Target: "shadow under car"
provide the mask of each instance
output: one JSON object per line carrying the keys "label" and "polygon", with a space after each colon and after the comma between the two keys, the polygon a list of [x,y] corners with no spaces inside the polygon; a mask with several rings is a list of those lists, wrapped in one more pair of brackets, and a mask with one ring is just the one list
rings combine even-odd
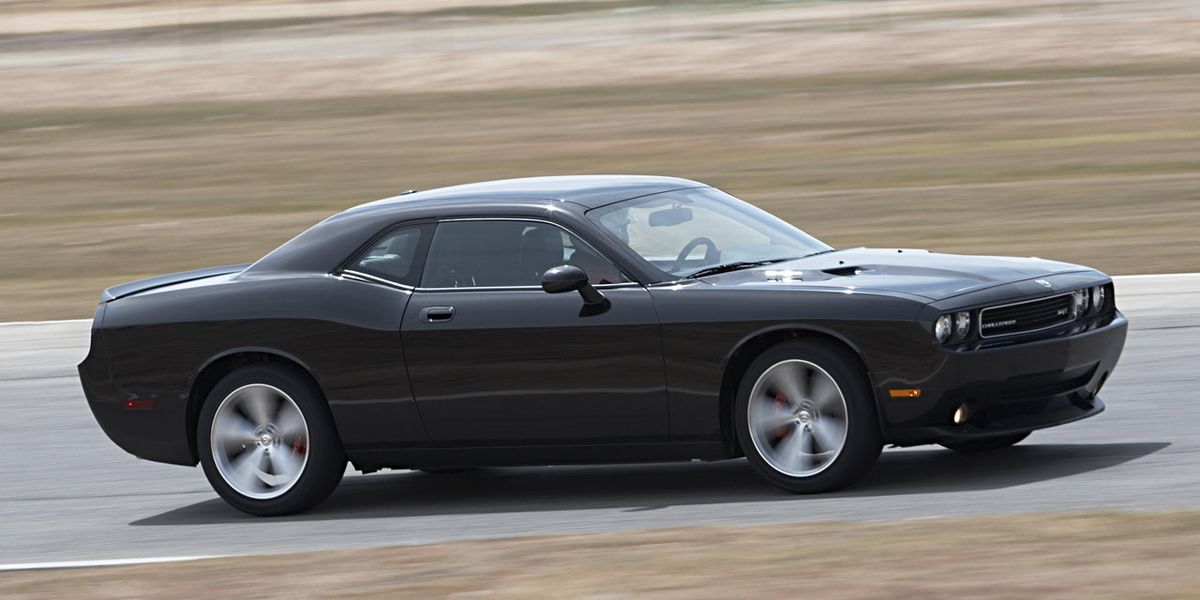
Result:
{"label": "shadow under car", "polygon": [[[283,521],[307,521],[622,508],[632,511],[662,508],[667,506],[772,501],[802,501],[805,497],[778,490],[758,477],[744,459],[717,462],[492,468],[444,474],[407,471],[346,478],[329,500],[306,514],[274,518]],[[938,448],[884,452],[877,466],[858,485],[814,498],[849,498],[991,490],[1056,479],[1112,467],[1158,452],[1171,444],[1162,442],[1093,444],[1031,444],[976,454],[963,454]],[[132,522],[136,526],[195,525],[261,520],[231,508],[217,497]]]}

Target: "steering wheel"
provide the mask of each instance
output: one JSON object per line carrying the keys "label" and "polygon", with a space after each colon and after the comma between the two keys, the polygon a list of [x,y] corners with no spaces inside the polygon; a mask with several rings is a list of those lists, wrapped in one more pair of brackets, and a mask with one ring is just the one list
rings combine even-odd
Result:
{"label": "steering wheel", "polygon": [[669,270],[673,272],[678,271],[683,267],[687,258],[694,249],[702,245],[708,247],[703,258],[706,263],[716,262],[719,258],[719,250],[714,242],[709,238],[701,236],[693,239],[684,246]]}

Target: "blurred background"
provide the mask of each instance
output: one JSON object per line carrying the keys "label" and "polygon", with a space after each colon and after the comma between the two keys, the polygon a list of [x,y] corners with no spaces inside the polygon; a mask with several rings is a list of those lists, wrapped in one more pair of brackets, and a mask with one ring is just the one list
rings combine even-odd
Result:
{"label": "blurred background", "polygon": [[1030,255],[1087,263],[1114,274],[1200,271],[1200,3],[1190,0],[845,0],[767,1],[745,0],[0,0],[0,321],[88,317],[101,288],[142,276],[255,259],[316,221],[349,206],[400,192],[485,179],[572,173],[664,174],[699,179],[762,206],[835,246],[900,246],[953,252]]}

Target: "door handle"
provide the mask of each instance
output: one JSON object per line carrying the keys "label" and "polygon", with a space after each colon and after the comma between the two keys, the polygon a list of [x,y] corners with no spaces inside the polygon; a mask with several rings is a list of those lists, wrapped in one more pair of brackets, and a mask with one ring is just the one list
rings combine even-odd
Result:
{"label": "door handle", "polygon": [[424,308],[420,312],[420,320],[424,322],[434,323],[452,321],[454,314],[454,307],[450,306],[433,306]]}

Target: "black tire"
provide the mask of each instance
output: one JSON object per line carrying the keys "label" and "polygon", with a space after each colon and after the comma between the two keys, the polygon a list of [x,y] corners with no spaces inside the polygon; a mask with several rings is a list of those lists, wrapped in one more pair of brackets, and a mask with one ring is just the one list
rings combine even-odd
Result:
{"label": "black tire", "polygon": [[[876,462],[883,446],[875,404],[867,377],[854,356],[839,346],[818,340],[795,340],[781,343],[767,350],[753,361],[741,380],[734,405],[736,430],[739,443],[749,462],[758,474],[774,485],[794,493],[810,494],[835,490],[857,482]],[[841,392],[846,404],[845,439],[840,453],[820,472],[810,476],[798,477],[786,474],[772,466],[760,453],[752,440],[748,415],[750,395],[757,381],[772,366],[787,360],[802,360],[816,365],[832,378]]]}
{"label": "black tire", "polygon": [[[230,505],[249,514],[260,516],[275,516],[293,514],[305,511],[326,500],[339,483],[345,470],[347,461],[329,409],[320,391],[305,374],[294,369],[273,365],[256,365],[239,369],[226,376],[208,393],[197,424],[197,447],[201,465],[213,489]],[[307,426],[306,461],[295,483],[281,495],[268,499],[257,499],[244,495],[226,482],[217,467],[212,446],[212,427],[219,405],[234,391],[252,384],[265,384],[283,391],[298,407]]]}
{"label": "black tire", "polygon": [[958,452],[969,453],[989,451],[1010,447],[1022,441],[1029,436],[1031,432],[1022,432],[1014,434],[957,441],[940,442],[939,445]]}

